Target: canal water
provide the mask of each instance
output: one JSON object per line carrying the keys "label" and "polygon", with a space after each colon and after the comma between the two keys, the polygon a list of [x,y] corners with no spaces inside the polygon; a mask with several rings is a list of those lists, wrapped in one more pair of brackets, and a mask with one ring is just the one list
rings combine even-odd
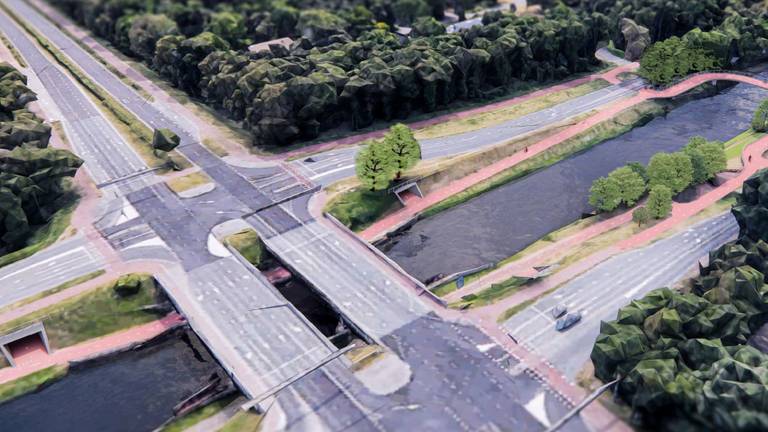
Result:
{"label": "canal water", "polygon": [[168,339],[137,351],[130,351],[74,368],[66,377],[36,393],[23,396],[0,406],[0,430],[12,432],[100,432],[104,431],[125,432],[151,431],[173,415],[172,408],[201,387],[219,366],[206,351],[199,351],[188,344],[181,335],[176,334]]}
{"label": "canal water", "polygon": [[672,110],[667,116],[656,118],[647,124],[537,172],[493,190],[458,206],[417,222],[405,232],[382,245],[382,250],[412,275],[423,281],[437,274],[448,274],[499,261],[516,253],[547,234],[579,219],[581,215],[592,210],[588,203],[588,191],[594,180],[631,161],[647,163],[652,155],[658,152],[670,152],[680,150],[692,136],[701,135],[711,140],[727,140],[748,129],[754,109],[768,95],[767,91],[751,86],[740,84],[711,97],[690,101]]}

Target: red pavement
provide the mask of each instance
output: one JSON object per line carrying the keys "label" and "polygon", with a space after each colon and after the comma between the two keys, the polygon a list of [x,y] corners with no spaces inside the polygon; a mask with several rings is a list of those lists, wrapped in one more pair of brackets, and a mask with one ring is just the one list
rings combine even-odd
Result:
{"label": "red pavement", "polygon": [[596,114],[576,124],[533,145],[528,147],[528,151],[521,151],[481,169],[470,175],[452,182],[446,186],[431,192],[422,199],[410,201],[407,206],[383,218],[359,234],[365,239],[370,241],[378,238],[407,222],[424,210],[450,197],[498,174],[521,162],[537,155],[577,135],[598,124],[610,119],[621,112],[642,102],[653,99],[672,98],[688,91],[706,82],[717,80],[735,81],[754,85],[768,90],[768,83],[743,75],[724,73],[713,73],[695,76],[668,89],[661,91],[646,89],[642,90],[634,97],[617,102],[603,109]]}
{"label": "red pavement", "polygon": [[162,319],[81,343],[76,345],[57,350],[50,354],[41,354],[39,348],[27,350],[35,354],[23,356],[17,367],[7,367],[0,370],[0,384],[14,380],[34,372],[51,366],[67,364],[72,361],[79,361],[100,356],[116,351],[128,348],[135,344],[149,340],[169,330],[185,323],[184,319],[176,313],[171,313]]}

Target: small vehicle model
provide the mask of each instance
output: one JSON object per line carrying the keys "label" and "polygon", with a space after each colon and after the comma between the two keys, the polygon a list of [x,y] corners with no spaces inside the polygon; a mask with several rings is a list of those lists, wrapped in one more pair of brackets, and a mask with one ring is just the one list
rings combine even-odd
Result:
{"label": "small vehicle model", "polygon": [[561,304],[556,306],[552,309],[551,313],[554,319],[556,319],[560,318],[567,313],[567,307]]}
{"label": "small vehicle model", "polygon": [[582,317],[581,313],[571,313],[564,317],[557,320],[555,328],[559,331],[564,331],[568,329],[580,321]]}

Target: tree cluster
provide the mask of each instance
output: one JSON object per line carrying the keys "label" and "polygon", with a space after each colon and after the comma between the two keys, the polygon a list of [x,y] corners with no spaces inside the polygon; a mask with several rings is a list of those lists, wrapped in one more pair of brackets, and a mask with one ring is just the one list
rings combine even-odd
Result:
{"label": "tree cluster", "polygon": [[768,171],[763,170],[745,182],[743,191],[733,212],[740,226],[739,238],[710,252],[709,265],[700,268],[700,275],[691,281],[691,287],[680,292],[665,288],[657,289],[619,310],[616,321],[603,322],[591,355],[597,377],[605,382],[621,377],[615,394],[630,406],[643,429],[676,431],[687,430],[749,431],[768,430],[768,368],[768,355],[750,346],[751,339],[768,321],[768,210],[765,206],[768,201]]}
{"label": "tree cluster", "polygon": [[763,133],[768,132],[768,98],[760,104],[753,115],[751,127],[754,131]]}
{"label": "tree cluster", "polygon": [[24,246],[34,228],[45,224],[55,212],[61,208],[63,199],[67,192],[64,179],[73,176],[83,162],[67,150],[48,148],[51,129],[26,108],[29,102],[36,100],[36,96],[26,85],[26,77],[7,63],[1,62],[0,67],[0,254],[7,253]]}
{"label": "tree cluster", "polygon": [[[150,11],[140,2],[121,0],[86,2],[82,0],[55,0],[57,5],[128,53],[144,59],[167,80],[240,122],[252,132],[254,145],[277,146],[317,137],[322,131],[342,126],[358,129],[370,126],[374,121],[404,119],[418,112],[430,112],[459,100],[490,98],[503,94],[524,81],[547,81],[590,70],[597,62],[593,55],[599,41],[605,38],[607,19],[599,14],[578,14],[565,7],[553,9],[547,16],[520,18],[508,13],[494,13],[485,18],[486,24],[458,34],[446,35],[444,26],[430,18],[416,18],[412,37],[405,39],[392,32],[371,1],[356,3],[356,7],[339,11],[273,2],[258,7],[247,3],[217,5],[212,9],[191,3],[159,3]],[[253,53],[244,48],[249,43],[285,36],[295,39],[290,47],[271,45],[269,51]],[[432,16],[442,7],[439,1],[418,0],[427,3]],[[397,13],[400,2],[384,2]],[[268,16],[269,24],[251,22]]]}
{"label": "tree cluster", "polygon": [[[682,151],[674,153],[657,153],[651,158],[647,168],[636,162],[614,170],[606,177],[602,177],[595,180],[590,190],[589,204],[602,212],[610,212],[622,206],[633,207],[645,193],[649,190],[648,205],[649,216],[658,219],[668,216],[671,206],[672,197],[692,185],[704,183],[714,178],[717,173],[725,170],[727,163],[723,143],[715,141],[708,141],[702,137],[692,137]],[[641,223],[648,222],[641,211],[636,222]]]}
{"label": "tree cluster", "polygon": [[389,131],[382,140],[374,140],[359,151],[356,157],[356,173],[358,178],[363,185],[372,191],[385,189],[392,180],[400,179],[403,173],[417,163],[421,157],[420,145],[413,135],[412,131],[406,125],[398,124],[391,127]]}
{"label": "tree cluster", "polygon": [[653,84],[668,84],[674,79],[696,72],[721,68],[740,68],[765,60],[768,56],[768,30],[764,27],[762,18],[754,18],[748,12],[745,16],[734,14],[730,15],[717,27],[707,32],[697,27],[681,37],[675,36],[655,43],[647,49],[641,60],[640,73]]}

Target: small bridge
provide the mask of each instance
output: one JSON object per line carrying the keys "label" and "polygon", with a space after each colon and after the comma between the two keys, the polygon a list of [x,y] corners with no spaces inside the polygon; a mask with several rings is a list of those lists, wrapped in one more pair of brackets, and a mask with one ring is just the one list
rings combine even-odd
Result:
{"label": "small bridge", "polygon": [[758,75],[746,72],[734,71],[711,71],[707,72],[700,72],[675,81],[668,85],[658,89],[647,89],[640,91],[641,95],[645,96],[649,99],[664,98],[669,98],[677,96],[708,82],[719,81],[726,81],[737,82],[751,85],[768,90],[768,81],[762,79]]}

